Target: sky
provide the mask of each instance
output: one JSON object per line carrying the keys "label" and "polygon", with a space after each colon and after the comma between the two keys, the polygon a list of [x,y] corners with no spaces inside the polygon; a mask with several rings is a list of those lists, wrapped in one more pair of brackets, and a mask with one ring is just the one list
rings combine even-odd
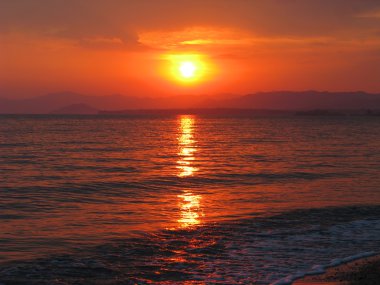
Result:
{"label": "sky", "polygon": [[[261,91],[292,90],[366,91],[380,93],[380,0],[181,0],[141,0],[137,1],[117,0],[0,0],[0,97],[22,98],[67,90],[93,95],[120,94],[149,97],[188,94],[243,94]],[[183,77],[179,70],[184,62],[194,64],[195,76],[188,79]]]}

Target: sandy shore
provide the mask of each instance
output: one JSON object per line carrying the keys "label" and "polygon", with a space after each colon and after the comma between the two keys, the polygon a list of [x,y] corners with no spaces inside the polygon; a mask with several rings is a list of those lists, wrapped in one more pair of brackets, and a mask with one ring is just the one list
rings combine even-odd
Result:
{"label": "sandy shore", "polygon": [[298,280],[293,283],[295,285],[361,285],[380,285],[380,255],[370,257],[361,259],[339,266],[328,269],[327,272],[321,275],[308,276],[302,279]]}

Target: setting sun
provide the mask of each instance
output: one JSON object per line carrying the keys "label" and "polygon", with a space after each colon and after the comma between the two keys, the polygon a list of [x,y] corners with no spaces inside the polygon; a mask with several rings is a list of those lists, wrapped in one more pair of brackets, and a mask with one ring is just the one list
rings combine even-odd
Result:
{"label": "setting sun", "polygon": [[162,65],[162,74],[168,79],[174,80],[182,84],[188,85],[189,84],[193,85],[204,82],[211,79],[215,76],[215,69],[216,69],[206,55],[200,54],[167,54],[162,56],[166,63]]}
{"label": "setting sun", "polygon": [[190,78],[194,76],[197,69],[193,62],[184,62],[180,64],[179,70],[182,76],[186,78]]}

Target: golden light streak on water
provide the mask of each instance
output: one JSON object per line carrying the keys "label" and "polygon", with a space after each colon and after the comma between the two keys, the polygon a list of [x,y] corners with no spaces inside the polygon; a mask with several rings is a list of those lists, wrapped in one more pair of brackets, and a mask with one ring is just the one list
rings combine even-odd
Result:
{"label": "golden light streak on water", "polygon": [[190,116],[179,116],[179,127],[178,148],[179,146],[178,154],[179,158],[177,162],[177,169],[179,169],[178,177],[183,177],[192,176],[198,169],[193,166],[191,162],[194,161],[195,157],[196,147],[193,133],[194,129],[194,117]]}
{"label": "golden light streak on water", "polygon": [[[179,171],[177,174],[178,177],[183,178],[193,176],[199,169],[192,165],[195,160],[196,146],[196,142],[194,138],[194,127],[195,119],[191,116],[179,116],[179,128],[178,145],[179,149],[178,154],[179,158],[177,161],[177,168]],[[203,214],[201,208],[200,203],[202,196],[191,193],[190,191],[184,190],[182,194],[177,196],[180,200],[179,204],[180,214],[180,218],[177,220],[181,227],[187,227],[197,225],[201,223],[200,218]]]}

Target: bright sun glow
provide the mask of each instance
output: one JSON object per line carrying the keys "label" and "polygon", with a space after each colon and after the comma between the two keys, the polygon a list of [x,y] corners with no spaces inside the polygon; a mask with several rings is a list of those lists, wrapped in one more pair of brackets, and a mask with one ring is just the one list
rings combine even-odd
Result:
{"label": "bright sun glow", "polygon": [[167,54],[162,57],[166,61],[167,65],[163,66],[163,73],[166,74],[167,78],[173,79],[182,84],[189,85],[198,84],[210,79],[210,76],[213,75],[214,68],[213,68],[209,59],[205,55],[199,54]]}
{"label": "bright sun glow", "polygon": [[186,78],[190,78],[194,76],[197,69],[194,63],[190,62],[182,62],[180,65],[179,70],[182,76]]}

